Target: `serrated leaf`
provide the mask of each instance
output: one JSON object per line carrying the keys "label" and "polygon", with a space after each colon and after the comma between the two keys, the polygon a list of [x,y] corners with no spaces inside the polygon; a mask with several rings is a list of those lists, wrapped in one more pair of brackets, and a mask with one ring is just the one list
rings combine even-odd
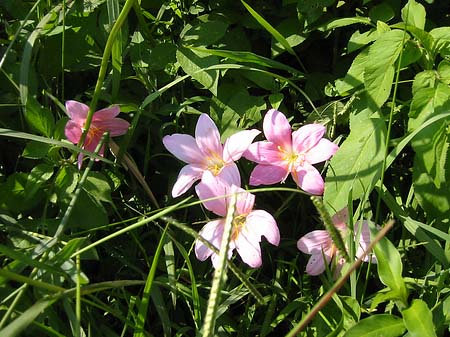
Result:
{"label": "serrated leaf", "polygon": [[22,154],[23,157],[33,159],[40,159],[44,158],[47,154],[51,147],[50,145],[33,141],[31,141],[27,143],[25,148]]}
{"label": "serrated leaf", "polygon": [[[377,268],[379,277],[381,282],[392,290],[394,295],[399,296],[396,298],[406,305],[408,294],[402,275],[402,271],[403,267],[401,257],[398,251],[392,243],[385,237],[384,237],[375,245],[374,250],[377,260]],[[375,230],[372,227],[371,230]]]}
{"label": "serrated leaf", "polygon": [[439,28],[432,29],[429,33],[432,38],[433,38],[433,45],[432,50],[434,54],[440,53],[439,54],[443,57],[445,57],[450,55],[450,27],[437,27]]}
{"label": "serrated leaf", "polygon": [[423,300],[419,299],[414,299],[410,307],[402,311],[403,319],[405,325],[408,331],[409,337],[436,337],[435,328],[433,322],[433,316],[431,311]]}
{"label": "serrated leaf", "polygon": [[219,60],[216,56],[204,54],[187,48],[182,47],[177,50],[176,54],[177,60],[180,65],[186,74],[190,75],[193,79],[197,80],[204,88],[210,90],[217,97],[217,89],[219,74],[219,70],[209,70],[205,71],[204,69],[211,66],[219,63]]}
{"label": "serrated leaf", "polygon": [[352,117],[350,121],[350,133],[348,137],[342,144],[331,160],[330,165],[327,171],[324,198],[324,202],[332,213],[347,206],[349,192],[352,190],[352,196],[354,200],[359,198],[370,192],[381,174],[381,169],[385,151],[385,146],[386,128],[384,119],[377,114],[370,115],[370,111],[366,110]]}
{"label": "serrated leaf", "polygon": [[362,320],[357,324],[348,330],[344,335],[344,337],[381,337],[379,336],[388,337],[394,337],[401,336],[406,330],[402,319],[396,316],[387,314],[381,314],[377,315],[371,316]]}
{"label": "serrated leaf", "polygon": [[389,97],[394,77],[395,71],[394,65],[403,48],[403,45],[406,41],[405,32],[401,30],[391,30],[381,35],[369,48],[369,52],[364,72],[364,83],[369,99],[379,107],[383,105]]}
{"label": "serrated leaf", "polygon": [[425,21],[426,13],[424,6],[417,2],[413,0],[409,0],[405,7],[401,11],[401,16],[403,21],[409,25],[412,25],[418,28],[423,30],[425,25]]}

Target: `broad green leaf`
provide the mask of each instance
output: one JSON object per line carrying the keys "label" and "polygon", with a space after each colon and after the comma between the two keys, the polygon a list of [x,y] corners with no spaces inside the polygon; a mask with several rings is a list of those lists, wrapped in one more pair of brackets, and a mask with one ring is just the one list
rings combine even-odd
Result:
{"label": "broad green leaf", "polygon": [[359,87],[363,84],[364,80],[364,72],[366,63],[368,58],[369,51],[368,47],[359,53],[355,58],[352,63],[346,75],[343,79],[339,79],[335,81],[336,89],[340,95],[348,94],[348,92],[354,89]]}
{"label": "broad green leaf", "polygon": [[443,60],[439,63],[438,68],[439,79],[442,83],[449,84],[450,84],[450,62],[447,60]]}
{"label": "broad green leaf", "polygon": [[190,75],[193,79],[197,80],[204,88],[210,90],[216,97],[217,93],[217,89],[219,74],[218,70],[202,70],[208,67],[219,63],[219,59],[215,56],[202,53],[186,48],[179,48],[176,53],[177,60],[180,65],[186,74]]}
{"label": "broad green leaf", "polygon": [[390,4],[386,1],[384,1],[379,4],[374,6],[370,9],[369,14],[370,19],[374,22],[380,21],[387,22],[393,18],[394,18],[395,14],[395,13]]}
{"label": "broad green leaf", "polygon": [[191,46],[208,46],[215,43],[221,39],[225,34],[228,27],[228,24],[222,21],[206,21],[194,26],[188,24],[180,35],[183,44]]}
{"label": "broad green leaf", "polygon": [[53,166],[46,164],[39,164],[33,168],[30,172],[28,176],[27,182],[25,187],[26,199],[33,199],[36,194],[42,185],[52,177],[54,172]]}
{"label": "broad green leaf", "polygon": [[406,32],[399,30],[392,30],[383,34],[370,46],[367,60],[365,64],[364,77],[364,83],[369,99],[379,107],[383,105],[389,97],[390,94],[395,72],[395,63],[400,54],[407,39]]}
{"label": "broad green leaf", "polygon": [[83,186],[83,189],[92,196],[95,200],[112,203],[111,194],[111,187],[107,179],[103,174],[96,172],[90,172]]}
{"label": "broad green leaf", "polygon": [[35,131],[39,133],[44,136],[51,137],[52,135],[55,124],[55,121],[52,113],[47,109],[41,106],[37,100],[33,97],[29,97],[27,101],[25,112],[25,117],[30,127]]}
{"label": "broad green leaf", "polygon": [[79,172],[74,166],[70,166],[66,165],[61,168],[56,176],[55,181],[55,192],[56,200],[51,201],[56,201],[60,203],[67,203],[72,196],[73,191],[74,192],[77,185],[79,176]]}
{"label": "broad green leaf", "polygon": [[410,307],[402,311],[403,319],[405,325],[408,331],[409,337],[436,337],[435,327],[434,327],[432,314],[426,303],[420,299],[414,299]]}
{"label": "broad green leaf", "polygon": [[339,149],[332,158],[328,169],[325,181],[324,203],[329,209],[333,213],[343,208],[347,205],[349,192],[352,190],[352,196],[354,200],[362,197],[370,192],[381,174],[381,169],[385,151],[386,128],[384,119],[377,114],[370,115],[370,111],[366,109],[350,119],[350,133],[346,140],[341,144]]}
{"label": "broad green leaf", "polygon": [[379,336],[388,337],[394,337],[401,336],[406,330],[402,319],[396,316],[388,314],[380,314],[371,316],[362,320],[357,324],[348,330],[344,335],[344,337],[381,337]]}
{"label": "broad green leaf", "polygon": [[51,147],[47,144],[40,143],[35,141],[31,141],[26,144],[26,145],[24,150],[22,154],[23,157],[33,159],[40,159],[44,158],[47,154]]}
{"label": "broad green leaf", "polygon": [[405,7],[401,11],[401,16],[403,21],[409,25],[412,25],[418,28],[423,30],[425,25],[425,20],[426,12],[424,6],[414,0],[409,0]]}
{"label": "broad green leaf", "polygon": [[347,45],[347,52],[348,54],[361,48],[367,45],[377,39],[379,34],[376,30],[372,29],[371,30],[361,33],[357,29],[351,36]]}
{"label": "broad green leaf", "polygon": [[108,219],[107,214],[105,209],[100,202],[94,199],[83,189],[82,189],[73,209],[69,221],[69,226],[85,229],[90,229],[99,227],[104,226],[108,224]]}
{"label": "broad green leaf", "polygon": [[428,33],[432,36],[433,40],[433,51],[434,55],[439,53],[442,57],[450,56],[450,27],[440,27],[433,29]]}
{"label": "broad green leaf", "polygon": [[408,294],[402,275],[402,271],[403,267],[401,257],[398,251],[392,243],[385,237],[384,237],[375,245],[374,250],[377,260],[377,268],[379,277],[382,283],[395,292],[401,302],[406,306]]}
{"label": "broad green leaf", "polygon": [[26,191],[26,187],[28,179],[28,175],[25,173],[18,172],[12,174],[7,177],[6,182],[0,185],[0,207],[2,208],[6,207],[10,212],[21,212],[29,210],[35,207],[42,199],[43,195],[42,191],[38,191],[33,198],[27,199]]}
{"label": "broad green leaf", "polygon": [[[425,70],[420,72],[415,76],[412,87],[413,101],[410,106],[415,108],[412,110],[419,110],[427,103],[423,101],[431,100],[431,94],[425,91],[423,93],[422,90],[427,90],[432,93],[436,90],[434,89],[437,78],[436,77],[437,73],[433,70]],[[410,112],[409,116],[414,117],[421,111],[412,112]],[[420,96],[415,97],[419,94]]]}

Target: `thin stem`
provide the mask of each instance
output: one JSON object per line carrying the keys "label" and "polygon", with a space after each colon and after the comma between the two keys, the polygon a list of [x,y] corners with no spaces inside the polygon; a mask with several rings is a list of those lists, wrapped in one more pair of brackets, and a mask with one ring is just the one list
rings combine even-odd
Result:
{"label": "thin stem", "polygon": [[109,61],[109,60],[116,37],[126,19],[129,12],[133,6],[135,0],[127,0],[115,23],[112,28],[107,40],[101,62],[99,73],[90,106],[83,129],[83,132],[78,143],[79,147],[83,146],[89,129],[91,124],[92,120],[99,98],[106,73]]}

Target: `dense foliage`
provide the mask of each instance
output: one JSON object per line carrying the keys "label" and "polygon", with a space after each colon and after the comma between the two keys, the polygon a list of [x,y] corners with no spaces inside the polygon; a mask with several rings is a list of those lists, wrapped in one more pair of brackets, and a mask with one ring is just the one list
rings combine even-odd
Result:
{"label": "dense foliage", "polygon": [[[48,1],[2,0],[0,4],[0,261],[0,336],[295,336],[443,336],[450,331],[450,163],[449,158],[450,110],[450,5],[445,1],[382,1],[284,0],[280,1],[188,0],[80,0]],[[167,145],[168,134],[200,135],[196,127],[208,115],[219,130],[222,143],[239,132],[251,129],[257,143],[276,136],[277,124],[269,127],[264,119],[272,109],[284,113],[292,129],[292,137],[306,125],[325,125],[327,144],[327,156],[312,163],[325,181],[324,189],[309,189],[296,174],[289,158],[302,168],[308,151],[317,156],[313,146],[288,158],[289,168],[282,183],[255,186],[255,146],[246,152],[236,150],[229,162],[238,167],[242,187],[215,187],[251,198],[251,207],[240,205],[239,195],[223,204],[205,201],[212,175],[202,178],[196,187],[174,194],[172,189],[183,166],[175,141]],[[252,264],[238,242],[241,229],[249,225],[253,202],[269,222],[274,219],[279,230],[261,234],[262,265]],[[198,234],[219,216],[223,218],[223,248],[231,244],[237,250],[227,262],[227,249],[215,249]],[[323,236],[333,253],[312,250],[305,238],[313,231]],[[361,256],[372,241],[374,257]],[[349,213],[344,221],[339,216],[342,209]],[[214,269],[209,258],[217,258]],[[81,135],[86,125],[90,132]]]}

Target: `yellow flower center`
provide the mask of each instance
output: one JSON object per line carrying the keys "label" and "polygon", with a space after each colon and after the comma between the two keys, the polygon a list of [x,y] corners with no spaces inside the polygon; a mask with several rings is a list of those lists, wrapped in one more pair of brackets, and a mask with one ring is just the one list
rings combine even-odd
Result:
{"label": "yellow flower center", "polygon": [[217,176],[225,165],[225,163],[222,158],[221,159],[218,155],[214,154],[215,155],[209,156],[206,159],[206,169],[213,173],[214,176]]}
{"label": "yellow flower center", "polygon": [[245,225],[247,214],[242,214],[235,216],[232,223],[233,227],[233,231],[231,236],[231,240],[236,240]]}

